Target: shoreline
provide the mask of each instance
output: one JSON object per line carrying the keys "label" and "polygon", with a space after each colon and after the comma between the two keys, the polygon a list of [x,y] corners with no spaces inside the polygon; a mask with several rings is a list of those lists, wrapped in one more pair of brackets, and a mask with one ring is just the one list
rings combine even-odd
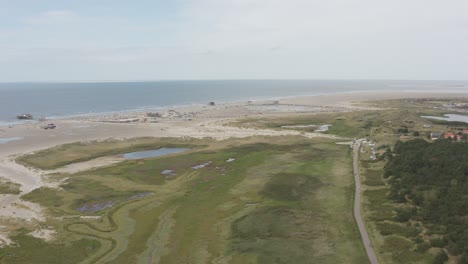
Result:
{"label": "shoreline", "polygon": [[[369,94],[379,94],[402,93],[423,94],[440,95],[442,94],[447,96],[452,95],[468,94],[468,91],[464,92],[457,90],[446,90],[442,91],[438,90],[433,90],[403,89],[394,90],[379,89],[375,90],[359,90],[343,92],[344,91],[334,92],[325,92],[309,94],[285,96],[263,97],[254,97],[246,99],[238,99],[230,101],[215,101],[217,107],[218,106],[241,105],[250,102],[261,104],[273,101],[292,101],[317,98],[322,97],[332,97],[350,95],[357,95],[364,94],[365,96]],[[184,103],[176,105],[162,106],[143,106],[135,108],[121,110],[97,112],[83,113],[69,114],[48,116],[44,117],[45,121],[68,120],[93,118],[98,118],[102,116],[117,115],[126,115],[147,112],[156,112],[172,110],[176,110],[194,108],[202,108],[207,107],[209,102],[204,103],[196,102],[191,103]],[[42,122],[38,120],[13,120],[9,121],[5,120],[0,120],[0,128],[28,124],[36,124]]]}
{"label": "shoreline", "polygon": [[[0,126],[0,139],[22,138],[20,140],[8,141],[0,145],[0,158],[8,156],[22,154],[57,145],[81,141],[100,140],[112,138],[119,139],[123,138],[148,136],[157,137],[211,137],[218,138],[243,137],[254,135],[273,135],[272,131],[248,131],[237,128],[222,126],[228,121],[240,118],[267,116],[285,116],[299,114],[311,114],[329,112],[343,112],[359,110],[375,110],[376,108],[362,105],[363,102],[375,100],[414,98],[468,98],[468,90],[464,93],[426,92],[400,91],[351,92],[309,96],[296,96],[275,100],[261,100],[248,104],[244,101],[234,102],[212,106],[188,106],[176,108],[168,108],[164,111],[160,111],[161,117],[151,118],[147,116],[148,111],[131,111],[108,114],[99,114],[69,118],[52,119],[47,121],[4,126]],[[40,127],[48,123],[53,123],[57,125],[57,129],[45,130]]]}

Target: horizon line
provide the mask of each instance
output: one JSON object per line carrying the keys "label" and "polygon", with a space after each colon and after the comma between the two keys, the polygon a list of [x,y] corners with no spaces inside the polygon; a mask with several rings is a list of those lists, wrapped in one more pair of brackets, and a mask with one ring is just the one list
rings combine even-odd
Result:
{"label": "horizon line", "polygon": [[48,83],[52,84],[79,83],[122,83],[141,82],[139,83],[148,82],[169,82],[198,81],[403,81],[426,82],[468,82],[468,79],[464,80],[465,79],[391,79],[363,78],[355,78],[344,79],[339,78],[335,79],[325,78],[240,78],[236,79],[142,79],[130,80],[132,79],[124,80],[62,80],[30,81],[0,81],[0,84],[11,84],[42,83],[46,84]]}

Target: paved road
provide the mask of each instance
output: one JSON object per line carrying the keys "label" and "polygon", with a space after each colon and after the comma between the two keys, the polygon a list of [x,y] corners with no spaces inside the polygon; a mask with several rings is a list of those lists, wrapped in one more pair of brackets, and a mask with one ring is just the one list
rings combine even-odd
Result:
{"label": "paved road", "polygon": [[353,161],[355,184],[355,193],[354,212],[354,216],[357,223],[367,254],[371,264],[379,264],[375,254],[374,250],[372,246],[366,229],[364,223],[362,219],[361,210],[361,186],[359,172],[358,164],[359,160],[359,152],[362,140],[357,140],[353,147],[354,148],[353,155]]}

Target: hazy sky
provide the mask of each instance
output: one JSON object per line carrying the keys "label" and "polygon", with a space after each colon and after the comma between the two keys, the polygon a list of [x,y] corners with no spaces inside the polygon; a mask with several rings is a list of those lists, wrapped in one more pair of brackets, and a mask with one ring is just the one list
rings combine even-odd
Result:
{"label": "hazy sky", "polygon": [[464,0],[174,0],[146,0],[134,1],[112,0],[0,0],[0,81],[134,80],[185,79],[285,79],[303,78],[308,79],[468,79],[468,1]]}

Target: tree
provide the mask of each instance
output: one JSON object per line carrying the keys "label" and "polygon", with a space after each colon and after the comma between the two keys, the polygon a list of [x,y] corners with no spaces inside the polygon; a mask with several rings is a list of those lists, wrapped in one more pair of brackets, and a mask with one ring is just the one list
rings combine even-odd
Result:
{"label": "tree", "polygon": [[[454,255],[464,258],[468,255],[468,232],[465,219],[468,214],[468,142],[462,142],[455,144],[451,143],[452,139],[440,139],[431,143],[422,139],[416,139],[404,142],[397,142],[393,149],[392,158],[387,160],[384,170],[384,177],[389,179],[388,182],[390,186],[389,197],[394,200],[403,204],[396,211],[396,221],[407,222],[412,219],[420,221],[428,228],[428,233],[438,234],[438,239],[432,238],[431,244],[437,247],[444,248]],[[443,254],[437,258],[443,263]]]}
{"label": "tree", "polygon": [[409,131],[407,127],[405,126],[403,127],[398,129],[398,133],[403,134],[409,133]]}
{"label": "tree", "polygon": [[448,260],[448,256],[445,251],[441,250],[436,256],[433,261],[433,264],[443,264]]}

